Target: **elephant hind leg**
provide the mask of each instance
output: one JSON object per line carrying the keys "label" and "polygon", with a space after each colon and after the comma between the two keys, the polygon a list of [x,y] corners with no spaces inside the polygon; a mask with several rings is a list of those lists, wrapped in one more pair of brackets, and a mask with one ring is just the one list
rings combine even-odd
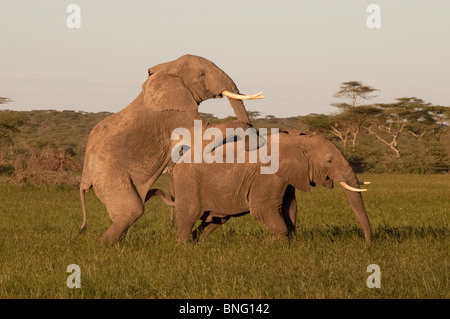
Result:
{"label": "elephant hind leg", "polygon": [[193,241],[196,242],[201,242],[206,238],[215,230],[225,223],[225,222],[229,220],[230,216],[227,216],[222,218],[216,217],[212,217],[210,222],[208,218],[206,221],[202,221],[202,223],[194,230],[193,235]]}
{"label": "elephant hind leg", "polygon": [[295,235],[296,227],[297,205],[295,194],[295,188],[288,184],[283,200],[282,205],[282,214],[288,230],[288,236],[291,237]]}
{"label": "elephant hind leg", "polygon": [[130,184],[130,187],[125,187],[121,189],[120,188],[108,193],[108,196],[103,196],[102,200],[107,209],[112,222],[110,226],[103,234],[101,238],[102,242],[108,244],[117,242],[123,240],[130,226],[143,215],[144,209],[144,204],[135,189]]}
{"label": "elephant hind leg", "polygon": [[266,208],[256,209],[250,209],[250,213],[255,219],[260,221],[264,223],[273,233],[276,237],[289,236],[288,228],[282,214],[278,208],[275,207],[271,208],[267,207]]}

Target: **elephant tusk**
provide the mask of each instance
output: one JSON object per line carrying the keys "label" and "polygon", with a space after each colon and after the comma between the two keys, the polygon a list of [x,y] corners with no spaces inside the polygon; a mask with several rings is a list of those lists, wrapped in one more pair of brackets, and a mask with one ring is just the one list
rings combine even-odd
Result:
{"label": "elephant tusk", "polygon": [[363,189],[355,188],[350,186],[344,182],[339,182],[342,186],[348,190],[355,192],[362,192],[367,191],[367,189]]}
{"label": "elephant tusk", "polygon": [[244,100],[262,99],[268,97],[264,95],[260,95],[262,94],[262,92],[256,93],[258,94],[249,95],[245,95],[233,93],[229,91],[226,90],[221,93],[221,94],[228,97],[233,99]]}
{"label": "elephant tusk", "polygon": [[367,185],[371,184],[371,182],[367,182],[366,181],[362,182],[358,182],[360,186],[361,185]]}

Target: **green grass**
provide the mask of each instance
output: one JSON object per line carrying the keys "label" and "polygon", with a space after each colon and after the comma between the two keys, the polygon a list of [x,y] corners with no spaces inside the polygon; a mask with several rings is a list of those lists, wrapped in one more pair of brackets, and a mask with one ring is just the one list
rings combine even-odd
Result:
{"label": "green grass", "polygon": [[[370,180],[369,191],[363,194],[373,231],[373,248],[366,249],[361,231],[340,187],[330,190],[318,186],[309,193],[297,193],[299,210],[297,222],[297,236],[289,242],[283,240],[273,241],[267,227],[248,216],[232,219],[216,231],[202,245],[180,244],[176,242],[176,227],[171,227],[169,220],[170,211],[159,198],[153,198],[147,203],[145,215],[132,226],[125,241],[120,244],[106,247],[99,244],[99,238],[110,222],[105,208],[92,192],[87,193],[88,229],[82,236],[77,236],[82,220],[78,189],[69,188],[28,186],[20,188],[0,182],[0,298],[449,298],[450,198],[450,177],[446,175],[425,176],[415,175],[361,175],[361,180]],[[78,264],[81,268],[81,289],[69,289],[65,283],[69,274],[65,271],[69,264]],[[369,274],[366,270],[369,264],[378,264],[381,269],[381,288],[369,289],[365,283]],[[167,191],[169,187],[167,176],[162,176],[155,185]]]}

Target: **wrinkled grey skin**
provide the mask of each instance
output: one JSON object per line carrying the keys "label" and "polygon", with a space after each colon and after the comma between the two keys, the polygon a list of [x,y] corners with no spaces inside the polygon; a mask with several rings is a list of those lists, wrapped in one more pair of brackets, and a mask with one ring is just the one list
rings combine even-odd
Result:
{"label": "wrinkled grey skin", "polygon": [[[192,237],[194,241],[203,239],[233,216],[240,216],[247,213],[267,225],[275,235],[292,235],[295,231],[297,207],[295,197],[295,190],[310,191],[310,187],[319,184],[329,188],[333,188],[333,182],[344,182],[355,188],[359,188],[359,183],[354,172],[340,150],[331,142],[322,136],[279,134],[279,171],[274,174],[260,174],[261,163],[237,163],[231,164],[223,163],[201,164],[178,163],[172,169],[172,191],[174,192],[179,241],[185,241]],[[371,228],[360,193],[345,190],[347,198],[364,233],[367,246],[371,244]],[[193,224],[199,219],[203,220],[200,226],[192,233]],[[272,140],[267,139],[269,145]]]}
{"label": "wrinkled grey skin", "polygon": [[[222,97],[221,93],[225,90],[235,93],[239,91],[231,78],[209,60],[197,56],[185,55],[173,61],[156,65],[148,70],[149,77],[142,87],[142,91],[130,105],[121,111],[106,118],[96,125],[90,134],[87,145],[80,189],[84,218],[81,232],[85,230],[86,210],[84,201],[85,191],[93,188],[97,196],[107,208],[112,224],[102,236],[102,242],[111,243],[123,239],[128,229],[144,212],[144,204],[151,187],[167,165],[171,155],[171,132],[178,127],[192,128],[195,120],[201,120],[197,107],[201,102],[209,99]],[[218,125],[225,137],[225,127],[241,127],[245,129],[251,125],[242,100],[228,99],[239,121]],[[203,130],[212,125],[203,121]]]}

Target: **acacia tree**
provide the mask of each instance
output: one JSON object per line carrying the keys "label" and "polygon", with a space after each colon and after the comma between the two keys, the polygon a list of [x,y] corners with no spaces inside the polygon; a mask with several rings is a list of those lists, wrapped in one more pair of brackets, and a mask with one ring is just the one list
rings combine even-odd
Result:
{"label": "acacia tree", "polygon": [[348,139],[351,138],[353,151],[355,150],[357,137],[363,129],[368,124],[368,118],[379,111],[372,105],[359,105],[360,101],[364,101],[376,96],[371,94],[377,90],[370,86],[367,86],[358,81],[350,81],[341,83],[340,90],[333,97],[349,99],[351,103],[333,103],[332,105],[340,109],[341,113],[335,117],[335,121],[328,130],[342,141],[344,151],[346,148]]}
{"label": "acacia tree", "polygon": [[434,123],[432,130],[435,138],[438,142],[441,142],[443,137],[450,131],[449,127],[450,121],[450,107],[448,107],[437,105],[439,106],[431,106],[427,107],[429,116],[433,119]]}
{"label": "acacia tree", "polygon": [[346,150],[347,142],[351,132],[352,132],[351,123],[351,122],[344,112],[340,114],[334,115],[334,116],[330,118],[331,122],[328,126],[328,131],[341,140],[343,147],[344,152]]}
{"label": "acacia tree", "polygon": [[254,120],[259,117],[260,117],[261,113],[262,112],[256,111],[248,111],[247,109],[247,113],[250,120]]}
{"label": "acacia tree", "polygon": [[330,125],[332,125],[333,121],[333,116],[322,114],[317,114],[314,113],[307,115],[299,118],[301,124],[307,126],[307,130],[309,131],[318,133],[323,134],[330,132]]}
{"label": "acacia tree", "polygon": [[372,134],[381,142],[389,147],[395,154],[398,159],[402,158],[398,144],[398,139],[403,133],[410,134],[419,140],[423,138],[425,134],[435,126],[436,122],[429,110],[433,108],[430,103],[426,103],[421,99],[414,97],[408,97],[404,98],[398,98],[396,103],[384,104],[376,104],[381,111],[377,116],[372,118],[370,125],[367,129]]}
{"label": "acacia tree", "polygon": [[0,97],[0,104],[6,104],[12,102],[12,99],[5,97]]}
{"label": "acacia tree", "polygon": [[362,82],[356,81],[350,81],[341,83],[340,90],[333,97],[340,98],[351,99],[351,104],[345,103],[332,104],[332,105],[340,108],[357,107],[357,101],[370,99],[376,97],[375,95],[370,95],[374,92],[378,90],[370,86],[363,85]]}

